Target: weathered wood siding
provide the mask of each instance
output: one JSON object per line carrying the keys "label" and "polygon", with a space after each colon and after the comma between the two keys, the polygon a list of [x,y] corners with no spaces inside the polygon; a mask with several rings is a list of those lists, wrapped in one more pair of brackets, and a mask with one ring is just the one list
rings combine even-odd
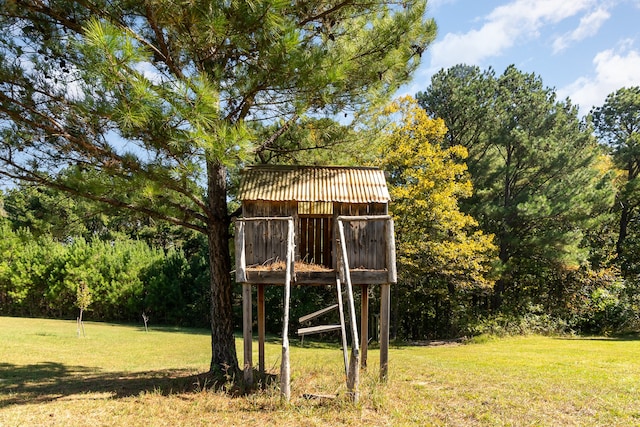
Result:
{"label": "weathered wood siding", "polygon": [[[384,221],[354,221],[345,224],[345,236],[349,265],[351,269],[361,269],[380,270],[386,268],[386,249]],[[386,204],[379,203],[373,204],[351,204],[341,203],[336,205],[335,218],[341,215],[350,216],[385,215],[388,213]]]}
{"label": "weathered wood siding", "polygon": [[[248,218],[255,217],[278,217],[289,216],[293,217],[296,225],[296,259],[332,268],[336,267],[336,240],[337,236],[336,225],[337,217],[341,215],[358,216],[388,214],[387,205],[383,203],[357,204],[349,203],[334,203],[332,215],[299,215],[297,211],[297,202],[244,201],[243,206],[243,216]],[[364,269],[379,270],[386,268],[386,250],[384,221],[355,221],[345,224],[345,236],[350,268]],[[265,264],[286,259],[287,235],[286,221],[248,221],[245,226],[245,236],[246,262],[247,266]]]}
{"label": "weathered wood siding", "polygon": [[[249,266],[266,264],[286,260],[287,246],[287,221],[271,221],[265,220],[247,222],[245,226],[245,239],[246,265]],[[292,216],[295,214],[296,206],[296,202],[243,202],[243,216],[248,218],[257,217],[281,217]]]}

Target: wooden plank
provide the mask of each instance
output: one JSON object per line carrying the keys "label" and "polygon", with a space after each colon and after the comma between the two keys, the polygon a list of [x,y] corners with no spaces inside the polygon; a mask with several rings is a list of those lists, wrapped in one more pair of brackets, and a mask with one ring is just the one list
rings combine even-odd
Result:
{"label": "wooden plank", "polygon": [[386,228],[385,226],[386,234],[385,238],[387,250],[386,257],[387,268],[388,274],[388,283],[396,284],[397,282],[396,255],[395,245],[394,228],[394,223],[391,219],[386,222]]}
{"label": "wooden plank", "polygon": [[323,250],[322,251],[323,245],[322,220],[321,218],[314,218],[314,226],[315,240],[314,255],[315,263],[321,265],[323,262],[322,258]]}
{"label": "wooden plank", "polygon": [[244,365],[243,369],[244,373],[243,375],[245,383],[249,386],[253,384],[252,348],[252,317],[251,294],[251,285],[243,282],[242,291],[243,313],[243,328],[244,350]]}
{"label": "wooden plank", "polygon": [[361,368],[365,369],[367,366],[368,340],[368,307],[369,303],[368,298],[368,285],[364,284],[365,285],[361,285],[361,329],[360,327],[361,335]]}
{"label": "wooden plank", "polygon": [[370,268],[380,269],[385,268],[386,262],[386,248],[385,229],[385,225],[387,221],[375,221],[370,224],[372,227],[372,241],[371,243],[374,249],[375,257],[372,263],[369,267]]}
{"label": "wooden plank", "polygon": [[244,221],[236,221],[235,225],[236,231],[235,236],[236,266],[236,282],[241,283],[246,282],[247,279],[246,274],[246,260],[245,237],[245,225]]}
{"label": "wooden plank", "polygon": [[393,218],[389,215],[340,215],[338,218],[339,221],[349,222],[352,221],[360,221],[381,220],[387,220]]}
{"label": "wooden plank", "polygon": [[266,328],[265,319],[265,291],[264,284],[259,284],[257,292],[257,314],[258,318],[257,321],[258,325],[259,357],[258,368],[261,373],[265,373],[265,337],[266,333],[265,326]]}
{"label": "wooden plank", "polygon": [[324,217],[326,218],[322,218],[322,264],[326,267],[331,267],[331,222],[329,217]]}
{"label": "wooden plank", "polygon": [[303,328],[298,329],[297,334],[302,336],[337,330],[341,329],[341,324],[330,324],[328,325],[321,325]]}
{"label": "wooden plank", "polygon": [[237,218],[236,221],[241,222],[239,221],[246,222],[250,222],[271,221],[287,221],[292,218],[289,216],[257,216],[253,217],[249,217]]}
{"label": "wooden plank", "polygon": [[324,314],[330,312],[334,310],[339,306],[338,304],[334,304],[334,305],[327,307],[299,318],[299,322],[302,323],[311,320]]}
{"label": "wooden plank", "polygon": [[389,341],[390,311],[390,285],[386,284],[381,285],[381,296],[380,319],[380,377],[381,381],[386,382],[388,379],[388,363]]}
{"label": "wooden plank", "polygon": [[300,240],[299,255],[302,260],[306,261],[307,256],[308,252],[308,248],[307,229],[309,218],[303,217],[299,217],[299,238]]}

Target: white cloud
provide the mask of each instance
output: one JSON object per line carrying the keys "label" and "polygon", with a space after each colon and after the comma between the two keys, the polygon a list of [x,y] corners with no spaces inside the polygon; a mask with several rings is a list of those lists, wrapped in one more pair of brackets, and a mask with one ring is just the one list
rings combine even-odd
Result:
{"label": "white cloud", "polygon": [[596,10],[581,18],[579,25],[576,29],[561,36],[556,39],[553,44],[553,52],[557,53],[565,49],[573,42],[579,41],[596,34],[604,22],[610,18],[610,13],[605,8],[601,7]]}
{"label": "white cloud", "polygon": [[430,47],[431,61],[431,69],[445,68],[459,63],[480,64],[483,60],[500,55],[520,41],[539,37],[539,32],[542,26],[561,21],[593,7],[596,0],[515,0],[507,4],[496,8],[483,19],[484,23],[480,28],[471,30],[466,33],[446,34],[443,39],[436,42]]}
{"label": "white cloud", "polygon": [[559,97],[563,98],[568,96],[574,104],[579,105],[581,114],[586,114],[594,106],[602,105],[607,95],[623,87],[640,86],[640,52],[632,47],[632,40],[624,40],[618,49],[609,49],[596,54],[593,60],[595,75],[580,77],[567,86],[557,91]]}

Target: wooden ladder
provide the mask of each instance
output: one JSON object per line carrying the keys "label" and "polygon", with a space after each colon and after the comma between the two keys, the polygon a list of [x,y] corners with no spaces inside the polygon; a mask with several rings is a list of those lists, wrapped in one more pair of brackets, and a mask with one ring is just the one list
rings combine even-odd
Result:
{"label": "wooden ladder", "polygon": [[343,354],[345,370],[345,376],[348,376],[348,356],[346,331],[344,315],[342,292],[340,280],[336,278],[337,296],[338,303],[309,314],[299,318],[299,323],[304,323],[338,309],[340,322],[339,324],[330,324],[306,327],[298,329],[297,334],[303,337],[308,335],[331,331],[340,330],[341,332]]}
{"label": "wooden ladder", "polygon": [[[360,350],[359,345],[359,336],[357,326],[353,290],[347,252],[343,222],[338,216],[338,228],[339,234],[337,243],[338,249],[338,273],[336,277],[336,288],[338,303],[299,318],[299,322],[303,323],[312,320],[336,309],[339,310],[340,324],[332,324],[312,326],[298,329],[297,334],[301,336],[336,330],[341,330],[344,364],[347,389],[353,401],[357,403],[359,396],[358,388],[359,384]],[[351,357],[349,361],[343,303],[341,279],[346,283],[346,291],[350,320],[352,345],[351,350]],[[288,302],[285,302],[287,308]]]}

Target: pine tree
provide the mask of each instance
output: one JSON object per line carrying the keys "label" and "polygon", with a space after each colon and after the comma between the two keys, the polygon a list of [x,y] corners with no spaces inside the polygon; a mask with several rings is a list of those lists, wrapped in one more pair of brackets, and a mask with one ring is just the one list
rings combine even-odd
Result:
{"label": "pine tree", "polygon": [[[68,1],[0,0],[0,160],[4,165],[0,172],[9,177],[44,184],[81,196],[177,224],[207,235],[211,276],[212,373],[239,373],[233,331],[229,244],[228,169],[269,148],[286,126],[306,115],[350,114],[372,106],[396,90],[418,65],[420,54],[435,36],[435,23],[424,19],[426,1],[333,2],[264,0],[252,1],[98,1],[90,3]],[[283,125],[266,139],[255,140],[250,121],[271,123],[277,119]],[[74,173],[58,176],[61,167],[75,166]]]}

